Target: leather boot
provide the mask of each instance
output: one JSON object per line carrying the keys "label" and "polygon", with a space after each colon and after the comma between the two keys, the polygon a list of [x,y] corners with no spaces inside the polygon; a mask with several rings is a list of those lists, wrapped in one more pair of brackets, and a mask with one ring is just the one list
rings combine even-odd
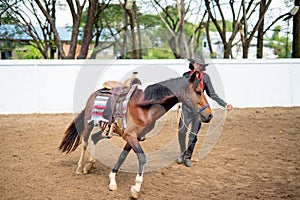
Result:
{"label": "leather boot", "polygon": [[193,165],[191,161],[191,158],[197,141],[197,135],[195,135],[192,133],[191,132],[189,136],[188,149],[186,151],[184,164],[188,167],[191,167]]}
{"label": "leather boot", "polygon": [[178,164],[182,164],[184,162],[185,158],[185,152],[181,152],[178,157],[177,162]]}
{"label": "leather boot", "polygon": [[188,167],[192,167],[193,165],[190,159],[188,158],[187,157],[184,161],[185,166]]}
{"label": "leather boot", "polygon": [[186,147],[186,135],[181,133],[178,134],[178,139],[180,147],[180,153],[178,157],[177,162],[179,164],[183,163],[184,159],[185,159]]}

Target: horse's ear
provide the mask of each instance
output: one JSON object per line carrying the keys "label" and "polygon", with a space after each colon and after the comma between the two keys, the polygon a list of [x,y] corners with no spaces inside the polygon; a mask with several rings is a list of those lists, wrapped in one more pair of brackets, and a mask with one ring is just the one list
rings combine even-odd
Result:
{"label": "horse's ear", "polygon": [[196,71],[190,76],[190,78],[189,82],[193,84],[194,83],[196,79],[198,74],[200,73]]}

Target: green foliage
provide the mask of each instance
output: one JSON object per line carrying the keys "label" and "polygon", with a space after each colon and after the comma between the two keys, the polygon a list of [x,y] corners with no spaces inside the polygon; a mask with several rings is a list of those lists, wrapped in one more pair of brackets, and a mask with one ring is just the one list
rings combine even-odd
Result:
{"label": "green foliage", "polygon": [[119,29],[123,28],[124,23],[124,19],[123,15],[122,10],[119,4],[110,4],[104,11],[105,18],[106,18],[108,23],[111,27],[116,29],[117,30],[121,30]]}
{"label": "green foliage", "polygon": [[38,49],[31,45],[25,45],[27,46],[19,47],[18,47],[16,51],[17,57],[17,59],[42,59],[43,57],[39,50]]}
{"label": "green foliage", "polygon": [[[173,39],[172,36],[164,23],[157,14],[141,13],[138,11],[139,20],[141,29],[142,39],[143,53],[142,57],[150,59],[163,58],[175,58],[170,48],[170,43]],[[105,8],[99,13],[99,17],[96,21],[96,27],[98,27],[99,31],[102,29],[107,29],[101,32],[101,39],[110,39],[112,38],[111,34],[108,30],[110,27],[114,33],[117,33],[116,38],[120,40],[119,42],[114,45],[115,54],[121,50],[120,44],[122,43],[123,35],[123,29],[125,25],[124,14],[120,5],[118,4],[111,4],[107,5],[101,4],[100,7]],[[163,12],[160,13],[164,19],[168,22],[169,26],[176,32],[178,32],[178,11],[175,6],[167,6],[166,8],[169,16],[167,17],[165,13]],[[194,29],[192,24],[186,21],[185,23],[184,30],[187,40],[189,40],[193,33]],[[132,49],[130,39],[128,36],[125,50],[129,51],[123,56],[126,58],[131,56],[130,50]],[[87,9],[83,12],[82,19],[80,25],[82,28],[85,24],[87,13]],[[98,13],[99,11],[102,9],[98,9]]]}
{"label": "green foliage", "polygon": [[165,49],[153,48],[149,48],[151,49],[146,49],[148,50],[144,52],[147,53],[143,55],[143,58],[146,59],[174,59],[174,56],[172,52]]}
{"label": "green foliage", "polygon": [[278,56],[278,58],[282,58],[291,57],[291,51],[292,45],[291,43],[286,36],[280,36],[279,33],[282,32],[282,27],[280,26],[276,26],[273,31],[274,31],[273,35],[269,38],[265,38],[265,39],[268,43],[265,46],[269,47],[273,49],[274,49],[274,54]]}
{"label": "green foliage", "polygon": [[139,14],[140,23],[144,28],[151,27],[159,27],[157,26],[161,27],[163,23],[158,15],[146,14]]}
{"label": "green foliage", "polygon": [[[232,22],[227,20],[226,23],[226,32],[232,32],[233,30],[233,24]],[[217,32],[217,29],[213,22],[211,21],[210,23],[209,30],[213,32]],[[221,28],[222,29],[223,29],[222,24],[222,20],[219,20],[217,21],[219,25]]]}

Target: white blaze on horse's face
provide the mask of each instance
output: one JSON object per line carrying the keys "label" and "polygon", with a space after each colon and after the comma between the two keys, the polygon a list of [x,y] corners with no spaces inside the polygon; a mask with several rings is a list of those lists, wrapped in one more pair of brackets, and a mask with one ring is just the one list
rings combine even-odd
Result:
{"label": "white blaze on horse's face", "polygon": [[196,79],[197,72],[196,72],[191,76],[190,80],[189,93],[189,97],[192,104],[194,108],[195,113],[196,113],[201,117],[201,121],[204,122],[209,123],[213,116],[212,113],[212,111],[204,94],[203,90],[200,85]]}

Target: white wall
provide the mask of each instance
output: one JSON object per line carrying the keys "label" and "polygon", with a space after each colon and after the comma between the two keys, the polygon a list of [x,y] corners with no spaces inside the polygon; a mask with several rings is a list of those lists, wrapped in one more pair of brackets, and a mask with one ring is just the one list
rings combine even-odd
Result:
{"label": "white wall", "polygon": [[[182,60],[87,60],[1,60],[0,65],[0,114],[25,113],[68,113],[81,111],[90,93],[96,89],[101,87],[102,83],[107,80],[116,80],[123,81],[130,76],[133,71],[139,71],[138,76],[144,84],[148,84],[180,76],[188,69],[188,61]],[[300,59],[295,59],[277,60],[207,60],[210,64],[207,68],[207,72],[211,77],[215,89],[219,95],[235,107],[256,107],[279,106],[300,106],[300,93],[299,89],[300,81]],[[209,101],[215,106],[215,102]]]}

